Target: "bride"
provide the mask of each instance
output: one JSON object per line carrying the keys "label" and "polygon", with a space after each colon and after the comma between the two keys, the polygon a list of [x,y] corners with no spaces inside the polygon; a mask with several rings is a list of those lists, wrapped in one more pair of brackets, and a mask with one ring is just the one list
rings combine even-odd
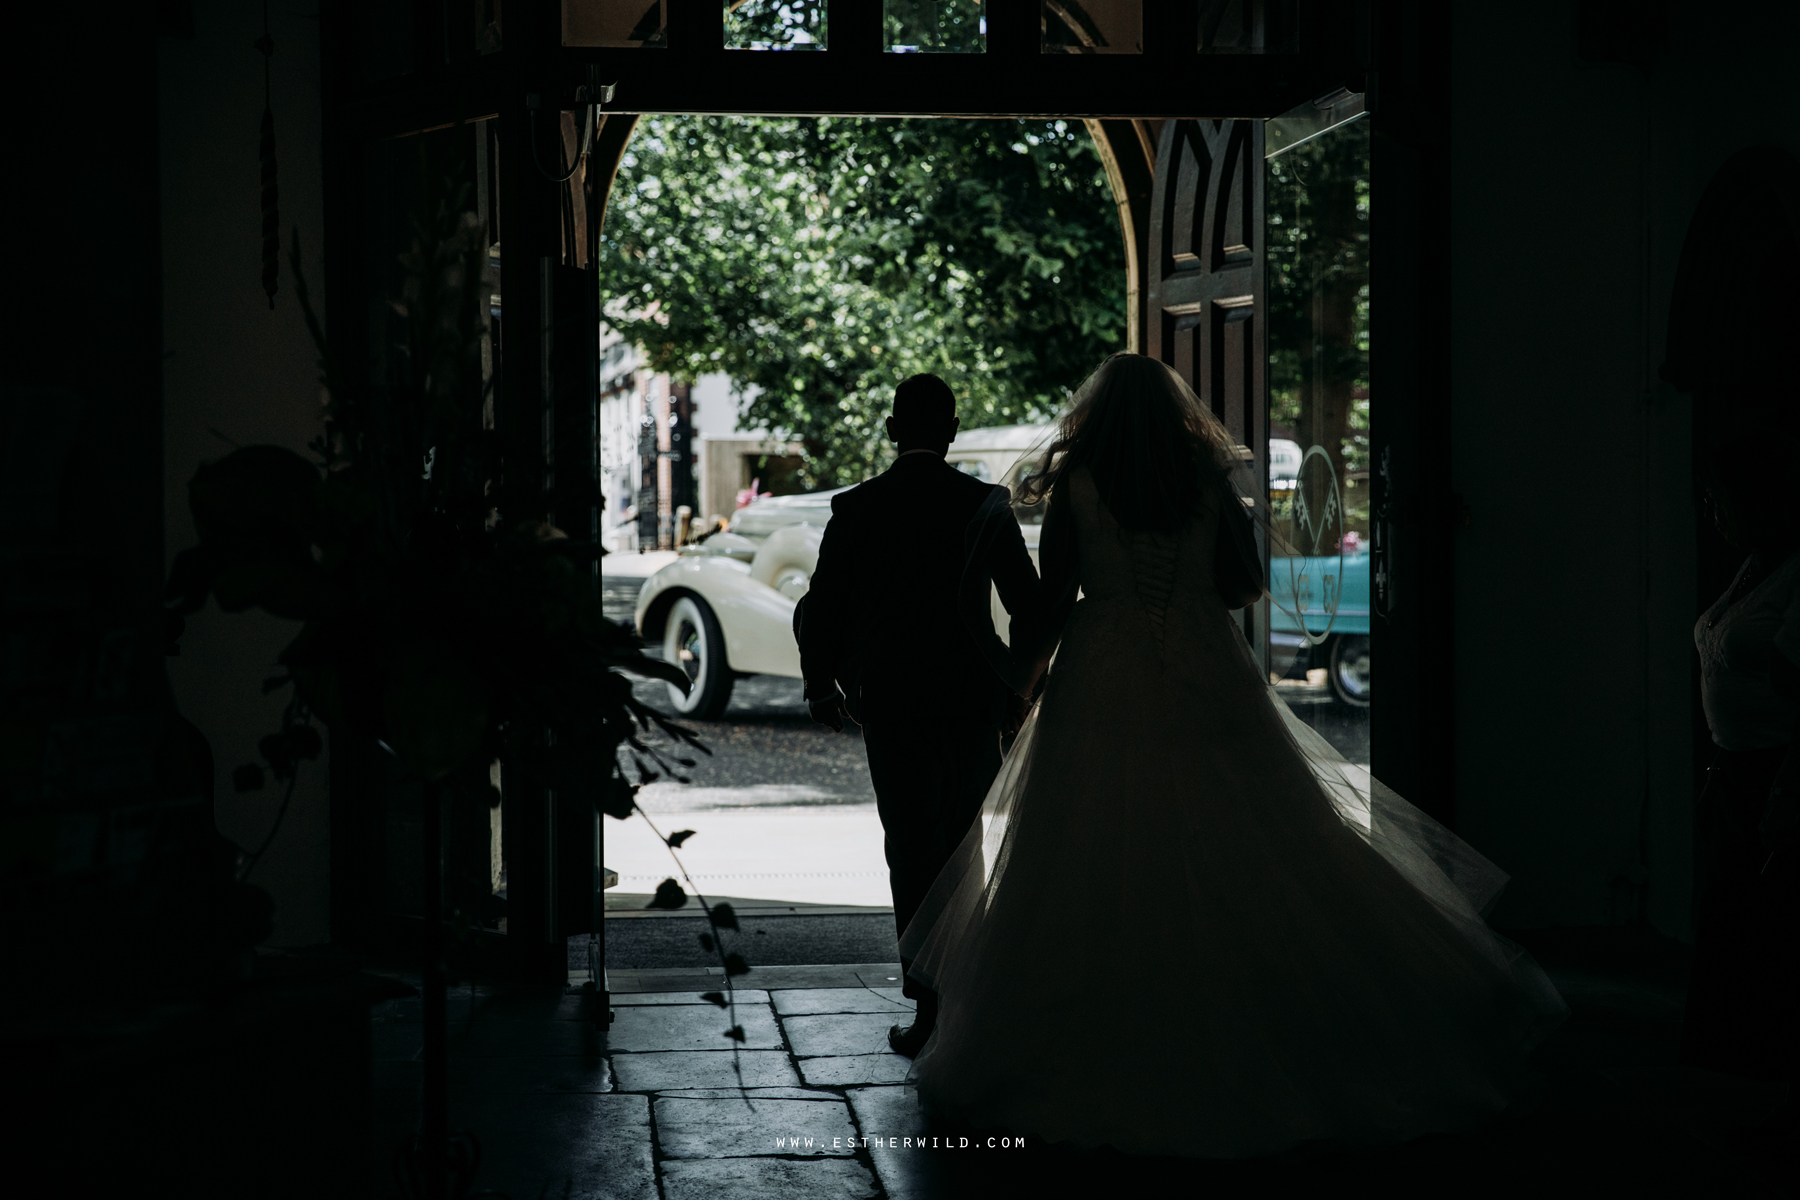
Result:
{"label": "bride", "polygon": [[[1123,353],[1107,360],[1082,387],[1029,491],[1049,498],[1041,545],[1045,604],[1039,620],[1017,623],[1010,651],[987,624],[989,582],[972,569],[964,584],[965,609],[1007,682],[1030,696],[1055,651],[1043,690],[980,814],[900,942],[912,975],[942,996],[938,1022],[909,1075],[928,1113],[1045,1139],[1143,1153],[1242,1158],[1310,1144],[1366,1145],[1470,1127],[1504,1107],[1525,1082],[1524,1056],[1568,1011],[1536,963],[1482,921],[1506,877],[1452,834],[1340,757],[1274,697],[1229,611],[1262,595],[1251,524],[1240,498],[1256,498],[1226,432],[1179,377],[1156,360]],[[1077,974],[1083,986],[1046,985],[1051,972]],[[1012,520],[998,491],[986,519]]]}

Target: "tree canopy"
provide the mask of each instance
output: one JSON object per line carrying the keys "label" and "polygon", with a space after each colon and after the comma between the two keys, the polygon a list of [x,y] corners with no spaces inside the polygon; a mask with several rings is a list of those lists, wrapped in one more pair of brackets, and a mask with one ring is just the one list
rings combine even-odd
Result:
{"label": "tree canopy", "polygon": [[1266,230],[1269,330],[1268,401],[1272,433],[1324,448],[1342,488],[1348,524],[1366,533],[1370,492],[1365,479],[1369,469],[1370,215],[1369,124],[1357,120],[1268,161]]}
{"label": "tree canopy", "polygon": [[1097,150],[1079,123],[1038,121],[823,118],[652,117],[641,121],[609,201],[600,283],[608,322],[643,348],[652,367],[684,379],[724,371],[739,391],[757,389],[744,417],[806,447],[808,483],[820,487],[855,482],[884,465],[891,451],[880,430],[897,382],[924,370],[943,376],[957,395],[965,428],[1047,419],[1102,359],[1125,344],[1124,254],[1116,213]]}

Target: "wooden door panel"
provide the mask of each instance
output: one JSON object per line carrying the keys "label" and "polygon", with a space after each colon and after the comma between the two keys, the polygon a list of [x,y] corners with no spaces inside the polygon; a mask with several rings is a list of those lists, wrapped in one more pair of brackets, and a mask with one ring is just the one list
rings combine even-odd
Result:
{"label": "wooden door panel", "polygon": [[1204,267],[1200,253],[1204,243],[1201,225],[1205,212],[1201,200],[1209,179],[1211,163],[1204,142],[1196,136],[1193,122],[1170,123],[1175,144],[1170,151],[1159,153],[1158,182],[1164,178],[1164,159],[1175,170],[1175,187],[1157,189],[1164,194],[1158,209],[1165,214],[1160,247],[1163,257],[1163,275],[1169,279],[1201,271]]}
{"label": "wooden door panel", "polygon": [[1264,368],[1262,233],[1262,129],[1259,121],[1182,120],[1166,122],[1161,132],[1151,214],[1146,352],[1174,367],[1254,456],[1259,468],[1266,468],[1265,403],[1262,395]]}
{"label": "wooden door panel", "polygon": [[1228,122],[1215,132],[1212,152],[1216,167],[1209,180],[1209,191],[1217,199],[1205,209],[1212,222],[1208,243],[1213,271],[1251,266],[1259,234],[1261,155],[1257,153],[1254,163],[1247,160],[1252,135],[1249,127],[1254,123],[1260,131],[1260,122]]}
{"label": "wooden door panel", "polygon": [[1258,431],[1260,411],[1256,389],[1260,376],[1256,361],[1257,326],[1255,297],[1248,295],[1216,299],[1210,308],[1211,324],[1207,345],[1210,355],[1208,370],[1215,412],[1232,435],[1242,444],[1254,448],[1261,439]]}
{"label": "wooden door panel", "polygon": [[[1249,454],[1254,479],[1267,480],[1266,334],[1263,254],[1263,126],[1256,120],[1181,120],[1164,122],[1160,132],[1150,215],[1145,292],[1145,352],[1176,369]],[[1266,607],[1262,603],[1240,616],[1247,639],[1266,664]]]}

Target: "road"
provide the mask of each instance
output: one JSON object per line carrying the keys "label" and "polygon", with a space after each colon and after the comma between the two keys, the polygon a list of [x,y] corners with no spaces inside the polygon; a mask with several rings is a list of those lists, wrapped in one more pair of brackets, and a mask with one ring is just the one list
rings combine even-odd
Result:
{"label": "road", "polygon": [[[861,737],[853,726],[839,735],[814,724],[807,716],[799,680],[759,675],[739,680],[721,721],[689,723],[712,753],[695,756],[687,784],[663,780],[644,786],[638,801],[647,816],[605,823],[605,864],[621,875],[618,893],[648,894],[677,868],[660,836],[688,828],[696,832],[681,848],[681,860],[696,886],[708,894],[837,906],[885,906],[890,904],[880,830]],[[1327,704],[1296,703],[1294,709],[1353,762],[1368,762],[1368,712]],[[640,579],[607,576],[603,595],[610,618],[630,622]],[[633,690],[649,706],[668,710],[667,685],[639,680]]]}
{"label": "road", "polygon": [[[835,734],[809,720],[799,680],[757,675],[738,681],[721,721],[685,721],[712,753],[691,755],[697,766],[684,772],[691,782],[656,781],[641,789],[638,802],[647,816],[606,823],[606,865],[619,873],[621,893],[650,893],[659,881],[676,873],[675,864],[659,836],[683,829],[696,831],[681,847],[680,858],[694,884],[707,893],[734,897],[882,908],[890,904],[881,832],[860,735],[854,726]],[[607,576],[603,595],[610,618],[629,622],[639,580]],[[650,707],[669,711],[667,685],[639,680],[633,693]],[[667,741],[649,744],[672,752]]]}

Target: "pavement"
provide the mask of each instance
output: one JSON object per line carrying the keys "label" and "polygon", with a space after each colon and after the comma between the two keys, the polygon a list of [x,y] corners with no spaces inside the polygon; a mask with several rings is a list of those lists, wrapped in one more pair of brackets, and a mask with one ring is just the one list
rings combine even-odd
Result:
{"label": "pavement", "polygon": [[[663,779],[646,785],[637,796],[644,814],[625,821],[607,820],[603,832],[605,865],[619,874],[620,893],[651,893],[662,879],[682,874],[661,838],[680,829],[695,831],[680,849],[681,865],[699,891],[747,898],[885,910],[890,901],[881,832],[859,730],[834,733],[810,721],[798,679],[754,675],[737,680],[730,704],[719,722],[682,721],[695,731],[711,753],[691,754],[697,765],[683,771],[689,783]],[[626,571],[650,573],[673,554],[608,555],[602,590],[610,618],[628,620],[642,578]],[[666,684],[634,680],[634,693],[648,705],[667,711]],[[673,744],[652,739],[651,744],[677,754]]]}
{"label": "pavement", "polygon": [[[880,826],[859,729],[833,733],[810,721],[798,679],[761,675],[737,679],[726,713],[716,722],[687,721],[711,752],[697,755],[684,783],[666,779],[645,785],[638,797],[645,816],[604,823],[604,864],[618,873],[621,893],[650,893],[662,879],[681,875],[661,836],[692,829],[678,856],[694,886],[704,893],[835,906],[880,907],[890,904]],[[643,580],[676,557],[672,552],[609,555],[604,559],[603,600],[609,618],[629,623]],[[1368,709],[1296,701],[1292,708],[1355,762],[1367,763]],[[639,945],[660,964],[675,950],[644,931],[607,951]],[[667,711],[666,684],[636,679],[633,693],[648,706]],[[669,743],[650,740],[674,754],[686,754]]]}
{"label": "pavement", "polygon": [[[608,822],[605,831],[605,865],[619,874],[621,890],[649,893],[666,877],[688,878],[699,891],[763,899],[877,907],[890,903],[881,827],[873,803],[809,808],[774,806],[699,808],[667,815],[650,808],[650,816]],[[681,829],[695,832],[679,849],[684,876],[650,822],[665,835]]]}
{"label": "pavement", "polygon": [[[1537,955],[1572,1007],[1572,1017],[1535,1056],[1545,1084],[1540,1097],[1471,1134],[1425,1138],[1386,1150],[1226,1162],[1089,1152],[925,1118],[905,1082],[908,1061],[886,1051],[886,1030],[910,1019],[892,961],[757,967],[739,979],[734,1013],[701,999],[724,984],[718,969],[610,971],[612,1016],[574,971],[569,986],[463,985],[450,1002],[452,1128],[478,1134],[483,1153],[475,1187],[521,1200],[915,1200],[1001,1196],[1109,1198],[1119,1196],[1464,1198],[1599,1196],[1768,1198],[1796,1195],[1792,1165],[1730,1148],[1730,1129],[1755,1120],[1778,1101],[1781,1087],[1681,1068],[1677,1060],[1686,971],[1685,948],[1639,929],[1512,931]],[[370,1152],[373,1196],[395,1196],[390,1155],[416,1129],[419,1091],[419,1000],[389,1000],[374,1011],[375,1082]],[[1043,1053],[1067,1057],[1069,1091],[1082,1097],[1085,1057],[1107,1052],[1109,1025],[1130,1011],[1130,986],[1156,986],[1155,963],[1135,969],[1136,984],[1090,974],[1080,962],[1045,966],[1044,988],[1077,989],[1093,998],[1093,1021],[1070,1035],[1082,1048],[1046,1043]],[[722,1034],[740,1025],[745,1038],[734,1050]],[[1110,1097],[1088,1093],[1085,1102],[1104,1107]]]}

